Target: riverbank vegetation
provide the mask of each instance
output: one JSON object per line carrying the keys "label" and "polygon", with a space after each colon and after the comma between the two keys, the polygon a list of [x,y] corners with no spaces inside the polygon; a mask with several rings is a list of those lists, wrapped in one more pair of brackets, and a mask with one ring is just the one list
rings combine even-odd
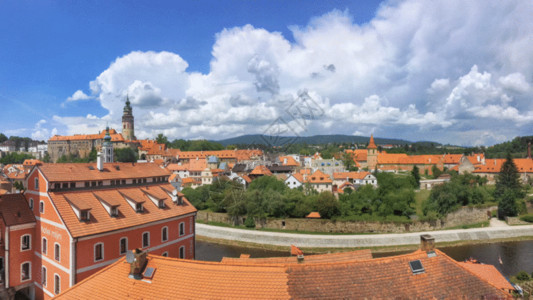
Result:
{"label": "riverbank vegetation", "polygon": [[284,182],[273,176],[264,176],[253,181],[246,190],[238,183],[225,179],[221,179],[210,185],[204,185],[196,189],[186,188],[182,191],[192,204],[200,210],[209,210],[215,212],[225,212],[232,216],[245,216],[255,218],[265,218],[269,217],[280,218],[290,217],[301,218],[313,211],[319,212],[322,218],[341,220],[382,221],[409,222],[409,216],[416,213],[415,192],[415,182],[413,176],[400,176],[387,173],[378,173],[377,177],[379,187],[375,189],[372,185],[362,186],[355,191],[347,191],[339,196],[338,200],[331,192],[318,193],[307,184],[295,190],[288,188]]}

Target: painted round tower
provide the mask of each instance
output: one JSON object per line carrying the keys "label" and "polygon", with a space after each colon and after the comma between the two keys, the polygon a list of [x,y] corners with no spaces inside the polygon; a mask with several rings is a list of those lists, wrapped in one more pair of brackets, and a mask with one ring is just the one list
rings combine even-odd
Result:
{"label": "painted round tower", "polygon": [[122,135],[125,140],[136,140],[134,133],[134,118],[132,112],[132,108],[130,104],[129,97],[127,97],[126,103],[123,110],[122,123]]}

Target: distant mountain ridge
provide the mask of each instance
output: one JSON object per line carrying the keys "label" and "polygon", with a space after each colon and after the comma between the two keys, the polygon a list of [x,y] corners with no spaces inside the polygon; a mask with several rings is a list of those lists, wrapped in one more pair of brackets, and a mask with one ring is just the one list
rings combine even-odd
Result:
{"label": "distant mountain ridge", "polygon": [[[269,136],[258,134],[253,135],[245,135],[216,141],[224,146],[231,145],[238,145],[249,144],[277,146],[282,146],[287,143],[293,143],[315,145],[319,144],[340,143],[346,143],[365,144],[369,142],[369,137],[344,135],[325,135],[303,136],[302,137],[296,136],[283,136],[279,137],[273,136]],[[402,145],[411,144],[414,142],[400,139],[384,138],[374,137],[376,144],[383,145],[387,144]],[[434,144],[440,144],[435,142]]]}

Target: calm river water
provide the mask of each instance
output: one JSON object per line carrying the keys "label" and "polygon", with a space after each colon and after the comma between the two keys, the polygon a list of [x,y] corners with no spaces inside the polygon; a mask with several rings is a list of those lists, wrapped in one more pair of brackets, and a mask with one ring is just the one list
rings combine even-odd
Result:
{"label": "calm river water", "polygon": [[[483,263],[494,265],[500,272],[506,276],[511,276],[522,270],[526,271],[531,274],[533,271],[533,241],[522,241],[518,242],[511,242],[491,243],[437,248],[456,260],[461,261],[472,257]],[[224,257],[239,257],[241,253],[250,254],[252,258],[282,256],[289,256],[289,251],[275,251],[227,245],[198,241],[196,243],[196,260],[219,261]],[[405,251],[403,252],[377,253],[373,254],[374,257],[381,257],[402,254],[412,251]],[[498,263],[500,256],[503,264]]]}

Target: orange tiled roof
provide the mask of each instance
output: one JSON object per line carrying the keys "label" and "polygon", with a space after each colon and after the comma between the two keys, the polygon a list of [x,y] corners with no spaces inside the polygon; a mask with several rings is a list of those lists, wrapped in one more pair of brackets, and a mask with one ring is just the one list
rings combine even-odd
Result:
{"label": "orange tiled roof", "polygon": [[328,183],[332,183],[331,177],[328,175],[319,170],[317,170],[312,174],[307,177],[307,181],[313,184]]}
{"label": "orange tiled roof", "polygon": [[[304,261],[301,263],[306,264],[328,263],[339,262],[344,262],[373,259],[372,254],[370,249],[366,249],[362,250],[358,250],[345,252],[311,255],[305,255]],[[298,263],[296,256],[290,256],[288,257],[280,257],[258,258],[233,258],[223,257],[221,263],[228,264],[237,264],[241,263],[246,264],[291,264]],[[291,248],[291,255],[298,255],[292,252],[292,246]]]}
{"label": "orange tiled roof", "polygon": [[404,158],[408,157],[408,155],[404,153],[397,153],[399,154],[393,153],[394,154],[387,153],[381,152],[383,153],[379,153],[377,158],[378,162],[378,164],[398,164],[401,159]]}
{"label": "orange tiled roof", "polygon": [[357,162],[362,161],[367,161],[367,157],[368,151],[367,149],[356,149],[354,150],[348,149],[344,151],[347,153],[352,154],[353,159]]}
{"label": "orange tiled roof", "polygon": [[[483,165],[476,165],[476,169],[472,173],[499,173],[506,159],[486,159],[485,164]],[[533,160],[526,158],[518,158],[512,160],[515,164],[519,173],[533,173]]]}
{"label": "orange tiled roof", "polygon": [[268,176],[272,175],[271,171],[265,166],[263,165],[259,165],[255,167],[249,175],[264,175]]}
{"label": "orange tiled roof", "polygon": [[375,144],[373,136],[373,134],[371,134],[371,135],[368,146],[367,145],[367,149],[375,149],[378,147]]}
{"label": "orange tiled roof", "polygon": [[[79,237],[121,229],[196,212],[196,209],[184,198],[184,205],[174,205],[170,196],[167,191],[171,191],[175,188],[167,183],[142,187],[120,187],[98,190],[87,190],[73,191],[51,192],[49,194],[61,217],[73,237]],[[90,208],[90,221],[81,222],[74,212],[69,202],[73,202],[77,205],[83,205],[78,209],[85,209]],[[99,198],[112,205],[118,205],[119,214],[118,217],[111,217],[99,200]],[[135,212],[126,199],[127,198],[137,202],[144,202],[144,211],[140,213]],[[148,197],[147,194],[151,195],[159,199],[164,199],[166,207],[162,209],[157,207]]]}
{"label": "orange tiled roof", "polygon": [[317,212],[313,212],[309,213],[306,217],[307,218],[321,218],[320,214]]}
{"label": "orange tiled roof", "polygon": [[370,172],[334,172],[333,174],[333,178],[336,180],[346,180],[347,178],[350,179],[363,179],[368,175],[370,175]]}
{"label": "orange tiled roof", "polygon": [[459,164],[460,160],[463,156],[463,154],[446,154],[445,156],[444,154],[443,163],[446,164]]}
{"label": "orange tiled roof", "polygon": [[29,207],[24,195],[20,193],[14,194],[6,194],[0,195],[0,218],[4,223],[7,226],[30,223],[35,222],[35,218],[32,212]]}
{"label": "orange tiled roof", "polygon": [[166,168],[170,171],[184,171],[189,169],[189,163],[180,165],[175,163],[173,164],[168,164]]}
{"label": "orange tiled roof", "polygon": [[[140,299],[217,299],[221,298],[234,299],[307,299],[311,298],[336,299],[479,299],[483,298],[512,299],[510,294],[499,289],[482,278],[464,268],[458,263],[439,250],[435,250],[435,256],[431,257],[424,251],[418,251],[408,254],[382,258],[348,261],[307,264],[282,263],[266,264],[246,264],[244,259],[237,264],[195,261],[147,255],[148,261],[147,266],[156,269],[151,279],[138,280],[127,278],[131,267],[123,258],[79,283],[60,295],[55,299],[121,299],[134,297]],[[413,274],[408,262],[419,260],[424,270],[421,274]]]}
{"label": "orange tiled roof", "polygon": [[514,288],[504,276],[492,265],[476,263],[471,262],[467,261],[468,262],[458,262],[462,267],[468,270],[489,282],[495,286],[500,289],[510,290],[514,290]]}
{"label": "orange tiled roof", "polygon": [[46,163],[36,167],[41,170],[45,177],[50,182],[91,181],[117,179],[128,179],[166,176],[170,174],[167,170],[162,168],[155,164],[147,163],[105,163],[103,172],[98,170],[95,163]]}
{"label": "orange tiled roof", "polygon": [[35,159],[26,159],[25,161],[24,159],[23,165],[26,166],[32,166],[41,164],[43,163],[39,160]]}
{"label": "orange tiled roof", "polygon": [[[106,131],[104,130],[97,134],[91,134],[83,135],[85,134],[80,134],[69,136],[62,136],[56,135],[50,138],[49,141],[61,141],[88,140],[93,140],[102,139],[105,137]],[[117,133],[115,129],[110,129],[109,131],[111,139],[111,141],[116,142],[124,142],[124,139],[122,135],[123,134]]]}
{"label": "orange tiled roof", "polygon": [[[291,156],[280,156],[279,159],[283,166],[300,166],[300,164]],[[286,163],[285,161],[286,159]]]}

